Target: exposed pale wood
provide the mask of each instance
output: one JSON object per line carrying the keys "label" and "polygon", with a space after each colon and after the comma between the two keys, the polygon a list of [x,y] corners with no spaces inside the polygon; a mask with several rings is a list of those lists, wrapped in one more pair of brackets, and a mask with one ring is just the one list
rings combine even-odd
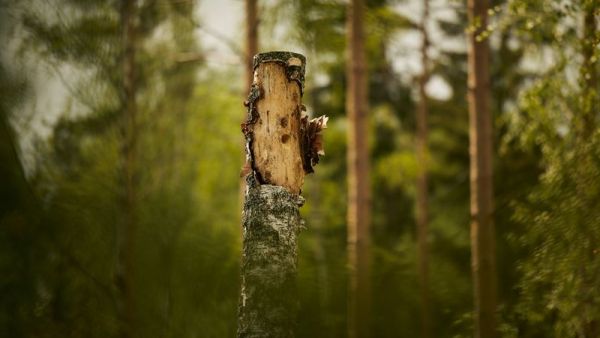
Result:
{"label": "exposed pale wood", "polygon": [[348,337],[370,337],[370,301],[371,297],[370,276],[370,235],[369,231],[371,198],[369,176],[368,125],[368,117],[366,59],[364,44],[364,17],[365,5],[364,0],[352,0],[349,4],[347,15],[347,43],[348,47],[347,72],[348,83],[346,94],[346,108],[348,116],[348,146],[347,155],[348,177],[348,209],[347,213],[349,266],[350,272],[348,310]]}
{"label": "exposed pale wood", "polygon": [[294,193],[299,194],[305,175],[303,168],[300,144],[300,118],[301,94],[300,87],[296,81],[290,81],[286,74],[286,66],[277,62],[266,62],[259,64],[255,72],[255,82],[258,86],[260,91],[260,98],[257,103],[258,119],[253,126],[253,145],[254,166],[264,183],[282,186]]}
{"label": "exposed pale wood", "polygon": [[489,43],[487,39],[477,39],[487,27],[487,20],[489,5],[489,0],[468,0],[468,13],[470,25],[478,24],[469,34],[468,69],[468,82],[469,92],[468,96],[470,128],[470,165],[471,229],[472,268],[474,282],[475,324],[475,337],[482,338],[493,338],[497,336],[496,304],[497,300],[496,281],[495,242],[492,172],[492,152],[493,146],[492,119],[490,107]]}

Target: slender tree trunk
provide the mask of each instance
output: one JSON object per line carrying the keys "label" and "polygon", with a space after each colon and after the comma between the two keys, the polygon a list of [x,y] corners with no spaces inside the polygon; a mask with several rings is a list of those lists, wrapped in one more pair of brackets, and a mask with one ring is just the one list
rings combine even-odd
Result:
{"label": "slender tree trunk", "polygon": [[[577,134],[578,141],[582,144],[577,150],[585,149],[585,144],[589,144],[590,138],[597,129],[597,119],[600,108],[600,91],[598,79],[599,75],[597,62],[593,61],[594,55],[597,51],[600,43],[600,37],[598,33],[598,16],[600,13],[600,3],[592,1],[588,1],[584,7],[583,28],[583,38],[581,43],[583,62],[580,72],[581,74],[583,105],[582,114],[578,121],[581,126]],[[590,318],[583,323],[583,338],[600,337],[600,320],[596,318]],[[584,272],[583,281],[584,279],[582,294],[593,295],[593,291],[597,286],[597,280],[592,272]],[[583,163],[587,162],[588,167],[592,165],[589,161],[589,156],[577,156]],[[586,299],[582,302],[589,304],[594,304],[594,299]],[[589,253],[590,257],[595,257],[594,249]],[[581,271],[587,271],[584,267]]]}
{"label": "slender tree trunk", "polygon": [[120,336],[124,338],[130,338],[135,336],[135,316],[134,281],[134,264],[136,215],[136,186],[135,182],[136,162],[136,141],[137,137],[136,122],[135,54],[135,46],[136,42],[135,25],[136,9],[135,0],[122,0],[121,4],[122,64],[122,91],[121,96],[123,111],[121,128],[122,140],[121,157],[123,193],[122,210],[122,218],[118,228],[117,235],[118,258],[116,282],[119,295],[118,315]]}
{"label": "slender tree trunk", "polygon": [[417,117],[416,154],[417,161],[419,164],[417,177],[416,206],[418,261],[421,307],[421,337],[427,338],[431,337],[430,330],[431,325],[430,314],[429,279],[428,257],[429,253],[428,244],[428,177],[427,173],[428,169],[428,149],[427,145],[428,135],[428,108],[427,97],[425,87],[429,77],[428,61],[428,55],[429,39],[426,27],[429,15],[429,0],[423,0],[423,10],[421,24],[422,43],[421,52],[422,73],[419,79],[419,101]]}
{"label": "slender tree trunk", "polygon": [[470,171],[472,268],[474,283],[475,324],[475,336],[481,338],[492,338],[497,335],[496,320],[496,283],[495,242],[493,212],[492,155],[493,143],[492,120],[489,101],[490,89],[489,60],[490,55],[488,40],[481,37],[481,33],[487,28],[487,13],[489,6],[488,0],[468,0],[468,10],[469,22],[475,29],[469,33],[468,71],[470,135]]}
{"label": "slender tree trunk", "polygon": [[598,46],[599,37],[597,31],[597,25],[596,14],[600,5],[592,1],[588,1],[584,7],[583,30],[583,38],[581,42],[583,61],[581,72],[582,84],[585,101],[581,118],[579,120],[580,124],[579,128],[580,134],[586,140],[592,134],[596,127],[596,120],[600,103],[600,94],[598,91],[598,78],[597,63],[593,60],[594,54]]}
{"label": "slender tree trunk", "polygon": [[365,337],[370,336],[370,255],[369,251],[370,239],[369,229],[370,217],[370,195],[369,168],[367,98],[366,60],[364,44],[364,30],[363,26],[365,5],[363,0],[351,0],[347,12],[347,42],[348,48],[347,57],[347,79],[346,106],[348,117],[348,149],[347,153],[348,173],[348,212],[347,216],[348,230],[347,234],[350,271],[348,309],[348,337]]}
{"label": "slender tree trunk", "polygon": [[286,52],[272,52],[257,55],[254,59],[254,80],[247,103],[248,109],[248,119],[243,125],[243,131],[246,137],[246,149],[249,168],[243,215],[243,233],[242,282],[238,313],[238,337],[293,337],[296,319],[297,303],[295,282],[297,258],[297,247],[296,236],[302,225],[298,208],[304,203],[300,193],[305,173],[312,171],[312,164],[316,163],[320,149],[320,132],[326,121],[317,119],[309,122],[301,114],[303,107],[301,101],[304,77],[305,59],[302,55]]}
{"label": "slender tree trunk", "polygon": [[[249,91],[251,88],[253,81],[254,73],[253,60],[253,56],[258,53],[258,29],[257,0],[245,0],[246,19],[245,23],[246,25],[246,48],[244,57],[246,69],[245,68],[244,79],[245,89]],[[241,177],[239,188],[239,199],[240,203],[243,203],[246,186],[245,178]]]}
{"label": "slender tree trunk", "polygon": [[246,12],[246,49],[245,53],[246,67],[246,71],[245,75],[246,79],[246,89],[250,90],[253,80],[254,71],[253,66],[253,56],[258,53],[258,25],[259,23],[257,13],[257,0],[245,0]]}

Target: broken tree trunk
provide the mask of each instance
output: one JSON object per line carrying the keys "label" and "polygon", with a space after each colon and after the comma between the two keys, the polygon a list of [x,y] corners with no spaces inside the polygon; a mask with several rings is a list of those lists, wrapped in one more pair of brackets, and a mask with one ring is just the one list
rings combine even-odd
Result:
{"label": "broken tree trunk", "polygon": [[310,172],[322,153],[321,130],[326,127],[326,116],[309,121],[302,113],[304,107],[301,103],[304,79],[305,59],[303,55],[287,52],[271,52],[256,55],[253,60],[254,78],[246,106],[248,107],[248,119],[242,126],[246,141],[247,163],[245,167],[247,185],[243,213],[243,251],[241,272],[242,282],[238,313],[238,337],[293,337],[296,319],[297,305],[295,286],[297,255],[297,234],[303,224],[298,209],[304,203],[300,193],[305,174]]}

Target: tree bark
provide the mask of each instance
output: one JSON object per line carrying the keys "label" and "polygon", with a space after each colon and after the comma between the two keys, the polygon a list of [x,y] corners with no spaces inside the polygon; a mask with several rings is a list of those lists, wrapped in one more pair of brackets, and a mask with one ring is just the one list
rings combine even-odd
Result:
{"label": "tree bark", "polygon": [[117,230],[117,247],[118,253],[116,275],[116,287],[119,295],[118,299],[119,335],[124,338],[130,338],[135,336],[135,320],[134,275],[134,254],[135,250],[136,208],[136,145],[137,133],[136,118],[135,57],[136,32],[135,25],[136,9],[135,0],[121,0],[122,60],[122,87],[121,98],[123,110],[121,129],[122,142],[121,147],[121,183],[123,187],[122,218]]}
{"label": "tree bark", "polygon": [[[246,90],[250,91],[253,81],[254,75],[253,56],[258,53],[258,28],[257,5],[257,0],[245,0],[246,23],[246,48],[244,57],[245,65],[244,81],[245,89]],[[240,179],[239,192],[239,196],[240,206],[243,206],[246,184],[243,174]]]}
{"label": "tree bark", "polygon": [[297,195],[280,186],[259,184],[249,175],[248,187],[244,206],[243,227],[244,231],[242,267],[242,284],[239,305],[239,318],[238,337],[294,337],[297,308],[296,284],[297,252],[296,236],[301,226],[299,211],[302,199]]}
{"label": "tree bark", "polygon": [[423,69],[419,81],[419,100],[417,116],[416,155],[418,166],[416,200],[417,243],[418,251],[418,264],[420,291],[421,311],[421,337],[426,338],[430,338],[430,328],[431,324],[430,315],[429,278],[428,255],[429,255],[428,242],[428,167],[428,149],[427,145],[428,135],[428,105],[426,91],[426,85],[429,78],[428,57],[429,38],[426,26],[429,16],[429,0],[423,0],[423,9],[420,29],[422,34],[421,61]]}
{"label": "tree bark", "polygon": [[368,135],[368,120],[367,116],[368,104],[367,99],[366,60],[364,44],[364,30],[363,26],[365,5],[363,0],[352,0],[349,4],[347,15],[347,47],[347,77],[346,106],[348,117],[348,147],[347,154],[348,176],[348,208],[347,215],[348,231],[347,235],[350,272],[348,308],[348,337],[366,337],[370,335],[370,254],[369,250],[370,240],[369,228],[370,220],[370,198]]}
{"label": "tree bark", "polygon": [[584,5],[583,12],[583,38],[581,41],[581,46],[583,59],[583,63],[580,71],[581,75],[584,101],[585,101],[581,118],[578,119],[579,124],[578,129],[580,134],[586,142],[596,128],[598,111],[600,104],[598,89],[598,76],[597,65],[593,58],[598,45],[596,12],[600,6],[593,1],[589,1]]}
{"label": "tree bark", "polygon": [[241,126],[246,138],[246,152],[248,164],[247,186],[242,220],[243,230],[242,284],[238,310],[238,337],[294,337],[297,308],[296,287],[297,245],[296,236],[302,225],[298,208],[304,203],[300,193],[305,174],[311,171],[311,166],[319,160],[309,156],[314,149],[322,150],[319,135],[326,122],[321,118],[309,121],[301,114],[303,107],[301,100],[303,90],[305,59],[302,55],[286,52],[272,52],[259,54],[253,58],[254,79],[246,105],[248,109],[248,120]]}
{"label": "tree bark", "polygon": [[[600,108],[600,88],[598,88],[598,68],[597,64],[593,59],[600,42],[598,38],[598,20],[597,18],[600,13],[600,4],[593,1],[589,1],[584,5],[583,22],[583,38],[581,43],[583,62],[580,72],[582,87],[583,107],[580,118],[577,119],[581,126],[578,131],[577,139],[582,145],[577,148],[581,149],[585,149],[584,144],[589,144],[591,138],[596,130],[598,111]],[[600,320],[596,318],[586,320],[583,325],[583,337],[600,337]],[[584,273],[583,294],[591,295],[593,290],[597,287],[597,282],[592,274]],[[578,156],[582,161],[586,161],[586,157]],[[590,257],[594,256],[594,252],[590,252]],[[592,300],[587,304],[594,304]]]}
{"label": "tree bark", "polygon": [[489,98],[490,92],[489,57],[490,57],[488,40],[480,35],[487,29],[487,13],[489,6],[488,0],[468,0],[468,14],[470,25],[474,28],[468,34],[468,83],[469,91],[468,95],[470,127],[470,174],[472,270],[474,282],[475,330],[475,336],[481,338],[492,338],[497,335],[496,320],[496,280],[495,241],[493,212],[492,156],[493,142],[492,121]]}
{"label": "tree bark", "polygon": [[257,5],[257,0],[245,0],[246,12],[246,49],[245,53],[246,71],[245,75],[246,85],[246,89],[250,90],[253,80],[254,69],[253,68],[253,57],[258,51],[258,28]]}

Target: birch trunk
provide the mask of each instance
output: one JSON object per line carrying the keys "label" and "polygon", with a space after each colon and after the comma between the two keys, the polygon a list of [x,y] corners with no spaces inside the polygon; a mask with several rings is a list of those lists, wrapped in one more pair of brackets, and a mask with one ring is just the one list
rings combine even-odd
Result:
{"label": "birch trunk", "polygon": [[489,47],[488,40],[480,35],[487,29],[487,19],[489,4],[488,0],[468,0],[468,7],[469,22],[473,27],[468,36],[468,81],[469,91],[468,95],[470,127],[470,174],[472,270],[474,282],[475,322],[475,336],[481,338],[492,338],[497,336],[496,317],[496,271],[494,222],[493,218],[492,147],[493,140],[492,121],[489,99],[490,91],[489,58]]}
{"label": "birch trunk", "polygon": [[254,79],[248,100],[248,119],[242,126],[246,139],[247,167],[248,174],[246,178],[247,186],[243,211],[243,252],[241,273],[242,281],[238,312],[238,337],[273,337],[282,338],[294,336],[297,309],[296,286],[297,248],[297,235],[302,225],[298,208],[304,203],[300,193],[305,174],[313,171],[311,166],[318,162],[318,153],[322,153],[320,135],[320,130],[325,127],[326,118],[315,119],[309,122],[302,114],[303,108],[301,101],[303,90],[305,59],[302,55],[286,52],[271,52],[255,55],[253,64]]}
{"label": "birch trunk", "polygon": [[243,228],[242,288],[239,304],[239,320],[238,337],[294,337],[297,308],[296,285],[297,247],[297,234],[301,226],[299,210],[301,198],[280,186],[259,184],[250,177],[244,205]]}

